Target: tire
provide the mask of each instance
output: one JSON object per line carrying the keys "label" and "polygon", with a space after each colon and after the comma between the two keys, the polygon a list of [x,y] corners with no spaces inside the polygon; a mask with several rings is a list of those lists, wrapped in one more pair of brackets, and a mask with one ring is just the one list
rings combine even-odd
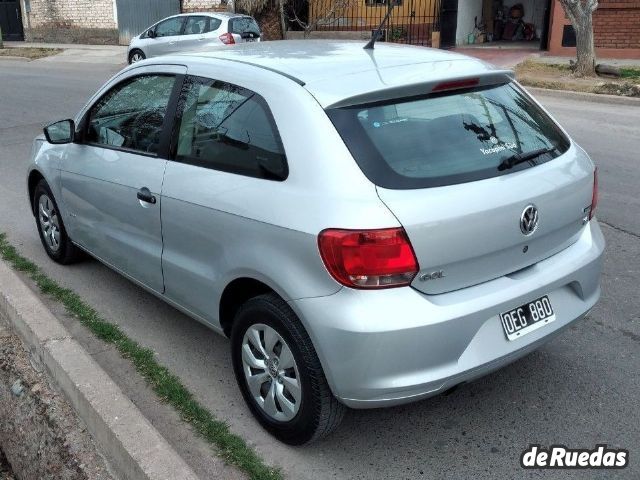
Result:
{"label": "tire", "polygon": [[42,179],[34,189],[33,206],[37,226],[41,241],[46,252],[51,259],[60,264],[66,265],[76,262],[82,258],[82,252],[72,243],[67,234],[57,204],[51,191],[47,183]]}
{"label": "tire", "polygon": [[[234,370],[239,387],[252,413],[263,427],[282,442],[292,445],[299,445],[311,442],[326,436],[338,427],[347,408],[333,396],[310,338],[295,314],[281,298],[274,294],[266,294],[250,299],[241,307],[234,320],[231,335],[231,351]],[[266,368],[250,369],[243,358],[243,350],[249,348],[253,353],[252,361],[260,356],[260,352],[250,340],[256,331],[261,332],[258,341],[262,340],[263,351],[268,352],[269,360],[265,361]],[[255,377],[266,378],[260,390],[250,388],[246,371],[256,373]],[[293,383],[293,376],[298,382],[300,395],[297,402],[294,393],[296,389],[288,390]],[[267,399],[274,387],[275,409],[267,407]],[[290,363],[285,347],[291,351],[294,367],[287,368]],[[297,412],[292,417],[290,409],[283,406],[297,405]],[[256,391],[260,396],[264,393],[263,405],[255,396]],[[279,338],[274,345],[272,329]],[[273,377],[278,369],[283,373]]]}
{"label": "tire", "polygon": [[142,60],[146,59],[146,56],[142,50],[138,49],[135,49],[130,52],[128,60],[129,64],[132,64]]}

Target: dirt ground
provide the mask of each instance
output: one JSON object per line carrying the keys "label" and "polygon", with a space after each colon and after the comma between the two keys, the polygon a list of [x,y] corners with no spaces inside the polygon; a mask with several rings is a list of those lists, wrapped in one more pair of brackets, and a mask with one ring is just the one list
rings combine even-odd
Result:
{"label": "dirt ground", "polygon": [[515,67],[516,77],[522,85],[551,89],[568,90],[591,93],[636,97],[640,97],[640,70],[628,69],[623,70],[624,78],[615,78],[602,76],[579,78],[573,76],[571,71],[567,65],[541,63],[529,58]]}
{"label": "dirt ground", "polygon": [[1,449],[0,451],[0,480],[14,480],[15,478],[12,473],[11,468],[6,459]]}
{"label": "dirt ground", "polygon": [[3,56],[20,57],[27,58],[32,60],[42,58],[61,53],[64,50],[53,48],[16,48],[7,47],[3,48],[0,48],[0,57]]}
{"label": "dirt ground", "polygon": [[0,480],[12,479],[8,464],[16,477],[25,479],[54,480],[112,480],[105,459],[98,452],[84,425],[64,397],[53,388],[43,370],[24,348],[19,338],[7,330],[0,318],[0,446],[8,462],[0,461]]}

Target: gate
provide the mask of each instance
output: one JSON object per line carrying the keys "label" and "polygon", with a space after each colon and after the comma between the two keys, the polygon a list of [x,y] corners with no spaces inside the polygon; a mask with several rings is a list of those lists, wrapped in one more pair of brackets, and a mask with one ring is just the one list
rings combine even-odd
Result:
{"label": "gate", "polygon": [[[296,16],[307,23],[313,24],[312,30],[320,32],[327,32],[331,31],[340,32],[366,32],[371,36],[386,15],[388,7],[388,0],[293,0],[290,4],[289,18]],[[386,26],[384,26],[379,41],[385,41],[416,45],[431,46],[432,32],[439,31],[440,7],[440,0],[395,0],[396,4]],[[299,28],[295,23],[290,21],[288,26],[293,29]]]}
{"label": "gate", "polygon": [[441,48],[453,48],[456,44],[457,24],[458,0],[442,0],[441,15]]}
{"label": "gate", "polygon": [[128,45],[133,37],[141,33],[148,27],[159,21],[166,17],[180,13],[180,0],[116,0],[119,35],[119,43],[122,45]]}
{"label": "gate", "polygon": [[24,40],[24,36],[20,4],[20,0],[0,0],[0,27],[2,31],[2,39],[9,41]]}

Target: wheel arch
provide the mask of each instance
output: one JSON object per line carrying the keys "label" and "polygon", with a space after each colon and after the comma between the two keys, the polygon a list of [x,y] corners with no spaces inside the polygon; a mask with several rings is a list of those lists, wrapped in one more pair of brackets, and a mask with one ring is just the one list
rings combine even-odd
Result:
{"label": "wheel arch", "polygon": [[224,289],[219,301],[219,320],[221,328],[227,337],[231,335],[231,330],[236,313],[243,304],[250,299],[263,294],[272,293],[282,298],[277,291],[262,281],[249,277],[239,277],[229,282]]}
{"label": "wheel arch", "polygon": [[34,196],[36,187],[41,180],[45,180],[44,176],[38,169],[32,169],[28,176],[28,186],[29,202],[31,206],[32,215],[36,216],[36,209],[34,201]]}

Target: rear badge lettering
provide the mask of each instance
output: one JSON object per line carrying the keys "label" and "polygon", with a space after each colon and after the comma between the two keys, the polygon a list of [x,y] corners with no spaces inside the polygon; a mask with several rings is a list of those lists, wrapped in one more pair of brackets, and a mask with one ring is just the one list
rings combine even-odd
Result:
{"label": "rear badge lettering", "polygon": [[419,277],[421,281],[425,281],[439,279],[446,277],[444,273],[441,269],[440,271],[436,271],[428,273],[423,274]]}

